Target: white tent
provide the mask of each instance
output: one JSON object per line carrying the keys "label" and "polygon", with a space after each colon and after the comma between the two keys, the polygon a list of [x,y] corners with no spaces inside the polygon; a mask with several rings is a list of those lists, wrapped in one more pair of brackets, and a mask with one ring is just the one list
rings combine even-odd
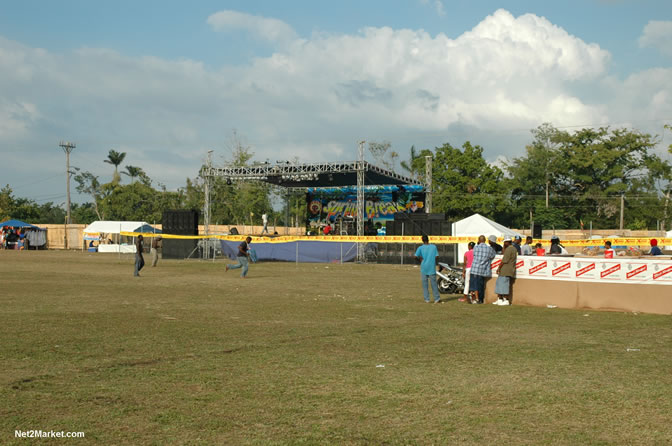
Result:
{"label": "white tent", "polygon": [[[516,232],[479,214],[475,214],[452,224],[452,236],[465,236],[474,237],[473,241],[477,244],[477,239],[479,235],[483,235],[487,238],[490,234],[499,237],[512,236],[519,235]],[[457,263],[461,263],[464,255],[468,248],[466,243],[458,244],[458,257],[456,260]]]}
{"label": "white tent", "polygon": [[[155,229],[146,222],[138,221],[95,221],[89,225],[83,230],[84,240],[99,240],[102,234],[119,234],[122,232],[137,232],[150,233],[152,232],[161,233],[161,231]],[[98,247],[98,252],[114,252],[135,253],[135,244],[120,244],[118,235],[116,244],[100,244]]]}

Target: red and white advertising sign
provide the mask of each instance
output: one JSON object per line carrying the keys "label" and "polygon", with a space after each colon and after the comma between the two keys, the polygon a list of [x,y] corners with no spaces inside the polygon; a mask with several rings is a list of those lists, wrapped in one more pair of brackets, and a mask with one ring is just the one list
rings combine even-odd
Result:
{"label": "red and white advertising sign", "polygon": [[638,262],[632,262],[627,264],[624,273],[626,281],[640,282],[645,281],[650,277],[650,274],[647,274],[648,269],[648,265],[646,263]]}
{"label": "red and white advertising sign", "polygon": [[588,279],[592,279],[596,278],[596,262],[592,261],[578,261],[576,264],[576,270],[575,274],[576,278]]}
{"label": "red and white advertising sign", "polygon": [[571,268],[572,264],[568,259],[563,259],[559,261],[551,261],[551,276],[557,278],[572,278],[572,272]]}
{"label": "red and white advertising sign", "polygon": [[600,266],[600,279],[607,281],[620,281],[621,279],[622,266],[620,263],[608,262],[602,262]]}
{"label": "red and white advertising sign", "polygon": [[659,283],[668,283],[672,284],[672,262],[670,262],[669,266],[664,264],[658,264],[654,265],[651,269],[652,277],[653,281]]}
{"label": "red and white advertising sign", "polygon": [[[518,258],[516,265],[517,275],[528,279],[603,282],[630,284],[649,284],[672,285],[672,258],[653,259],[624,257],[616,256],[612,259],[589,257],[578,258],[555,256],[527,256]],[[493,275],[496,275],[496,269],[502,261],[499,255],[493,262]]]}
{"label": "red and white advertising sign", "polygon": [[548,262],[545,260],[532,260],[530,263],[530,267],[528,270],[528,274],[531,276],[546,276],[547,272]]}

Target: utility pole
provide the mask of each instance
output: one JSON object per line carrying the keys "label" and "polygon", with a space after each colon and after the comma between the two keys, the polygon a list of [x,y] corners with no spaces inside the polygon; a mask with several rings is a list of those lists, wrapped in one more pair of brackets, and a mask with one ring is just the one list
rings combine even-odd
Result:
{"label": "utility pole", "polygon": [[210,213],[210,176],[212,164],[212,158],[213,149],[208,151],[206,167],[204,177],[204,229],[205,235],[209,235]]}
{"label": "utility pole", "polygon": [[58,144],[62,148],[66,155],[66,193],[67,197],[66,206],[66,223],[71,224],[71,212],[70,189],[70,176],[71,176],[69,159],[71,151],[76,148],[76,144],[71,142],[62,141]]}
{"label": "utility pole", "polygon": [[[206,169],[205,167],[203,176],[204,180],[204,206],[203,210],[204,218],[204,232],[206,236],[209,235],[210,215],[210,187],[211,161],[212,163],[211,157],[213,150],[209,150],[207,156]],[[203,253],[203,258],[208,259],[209,257],[210,239],[206,238],[205,243],[206,248]]]}
{"label": "utility pole", "polygon": [[71,224],[71,211],[70,188],[70,176],[71,176],[69,159],[71,151],[77,147],[75,143],[65,141],[61,141],[59,145],[62,149],[66,155],[66,216],[64,228],[64,249],[68,249],[68,238],[67,234],[68,230],[68,224]]}
{"label": "utility pole", "polygon": [[620,231],[623,231],[624,225],[624,194],[621,194],[620,211]]}
{"label": "utility pole", "polygon": [[547,210],[549,206],[549,185],[550,181],[548,179],[546,182],[546,200],[545,205]]}
{"label": "utility pole", "polygon": [[425,185],[426,193],[425,205],[426,213],[432,213],[432,156],[428,154],[425,158],[425,179],[426,187]]}
{"label": "utility pole", "polygon": [[[365,202],[364,201],[364,147],[365,141],[361,140],[359,143],[357,171],[357,236],[360,237],[364,235]],[[357,245],[357,255],[359,263],[364,261],[364,252],[362,244],[358,242]]]}

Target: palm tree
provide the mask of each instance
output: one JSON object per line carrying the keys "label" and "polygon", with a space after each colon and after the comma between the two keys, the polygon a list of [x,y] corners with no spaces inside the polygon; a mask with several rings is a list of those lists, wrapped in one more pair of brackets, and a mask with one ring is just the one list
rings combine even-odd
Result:
{"label": "palm tree", "polygon": [[135,166],[127,165],[126,167],[125,165],[126,171],[122,172],[122,174],[129,176],[131,180],[131,183],[133,183],[135,178],[140,177],[145,174],[142,168]]}
{"label": "palm tree", "polygon": [[104,162],[110,164],[114,165],[115,169],[115,177],[118,177],[118,167],[123,161],[126,155],[126,152],[118,152],[113,149],[109,149],[108,158],[104,160]]}
{"label": "palm tree", "polygon": [[414,169],[415,160],[416,160],[422,156],[416,151],[414,144],[410,149],[410,159],[407,161],[401,161],[400,166],[414,178],[417,178],[418,174],[417,170]]}

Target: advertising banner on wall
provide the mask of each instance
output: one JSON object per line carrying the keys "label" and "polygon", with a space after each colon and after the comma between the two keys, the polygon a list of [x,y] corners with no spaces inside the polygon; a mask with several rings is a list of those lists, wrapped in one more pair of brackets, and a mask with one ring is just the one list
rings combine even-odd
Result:
{"label": "advertising banner on wall", "polygon": [[[669,258],[660,260],[626,257],[609,259],[594,257],[530,256],[519,256],[517,260],[516,271],[516,278],[551,280],[578,281],[603,283],[658,284],[672,285],[672,262]],[[496,256],[492,263],[492,272],[495,277],[497,267],[501,262],[501,256]]]}

